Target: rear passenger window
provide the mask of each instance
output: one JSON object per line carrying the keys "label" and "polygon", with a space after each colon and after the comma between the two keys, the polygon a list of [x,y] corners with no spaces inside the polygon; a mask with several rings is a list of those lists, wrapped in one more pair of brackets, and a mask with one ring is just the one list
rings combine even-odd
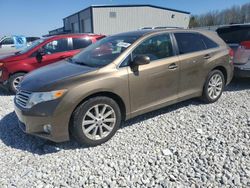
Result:
{"label": "rear passenger window", "polygon": [[206,47],[202,40],[201,39],[199,34],[193,33],[176,33],[174,34],[177,41],[178,46],[180,54],[186,54],[188,53],[201,51],[206,49]]}
{"label": "rear passenger window", "polygon": [[92,41],[90,39],[82,38],[75,38],[71,39],[73,40],[73,49],[78,49],[85,48],[91,44],[92,44]]}
{"label": "rear passenger window", "polygon": [[152,61],[165,58],[170,57],[174,55],[170,36],[168,35],[170,34],[162,34],[164,35],[160,35],[152,37],[148,39],[143,42],[136,48],[132,54],[133,56],[133,58],[138,55],[145,55],[149,57],[150,57],[151,61]]}
{"label": "rear passenger window", "polygon": [[207,49],[219,47],[217,46],[219,45],[207,37],[201,34],[201,36],[200,34],[201,38],[205,44]]}

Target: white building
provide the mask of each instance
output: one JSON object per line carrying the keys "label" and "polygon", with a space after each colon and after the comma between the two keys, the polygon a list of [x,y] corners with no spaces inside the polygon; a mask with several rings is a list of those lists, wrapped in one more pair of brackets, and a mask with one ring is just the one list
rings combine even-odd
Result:
{"label": "white building", "polygon": [[77,33],[89,33],[103,34],[108,35],[123,32],[135,30],[146,27],[176,27],[187,28],[189,24],[190,17],[190,13],[188,12],[166,8],[157,6],[149,5],[106,5],[102,6],[91,6],[85,9],[71,15],[63,19],[64,25],[64,31],[68,32]]}

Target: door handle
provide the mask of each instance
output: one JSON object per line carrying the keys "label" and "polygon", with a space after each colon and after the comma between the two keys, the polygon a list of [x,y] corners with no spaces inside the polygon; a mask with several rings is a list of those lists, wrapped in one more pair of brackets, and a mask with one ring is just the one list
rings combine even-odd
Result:
{"label": "door handle", "polygon": [[204,59],[210,59],[211,58],[210,54],[206,54],[204,57]]}
{"label": "door handle", "polygon": [[178,64],[177,66],[174,62],[173,64],[170,64],[168,68],[171,70],[173,70],[177,68],[178,68]]}

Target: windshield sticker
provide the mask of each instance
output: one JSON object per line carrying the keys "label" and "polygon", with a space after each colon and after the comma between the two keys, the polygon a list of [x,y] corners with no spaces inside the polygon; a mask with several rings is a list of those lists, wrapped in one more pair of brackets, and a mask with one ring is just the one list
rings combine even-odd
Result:
{"label": "windshield sticker", "polygon": [[116,46],[121,47],[127,48],[132,44],[124,42],[120,42],[116,44],[118,45]]}

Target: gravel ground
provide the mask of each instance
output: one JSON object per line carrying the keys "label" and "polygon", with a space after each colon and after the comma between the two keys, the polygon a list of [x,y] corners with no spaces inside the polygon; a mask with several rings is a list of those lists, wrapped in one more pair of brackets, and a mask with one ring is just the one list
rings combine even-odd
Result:
{"label": "gravel ground", "polygon": [[17,118],[13,110],[13,96],[9,96],[2,90],[0,96],[0,187],[40,187],[131,187],[250,187],[250,84],[249,80],[236,80],[228,87],[219,101],[213,104],[206,105],[195,99],[180,103],[133,119],[125,123],[112,140],[102,145],[93,148],[81,147],[74,142],[56,144],[22,133],[17,124]]}

